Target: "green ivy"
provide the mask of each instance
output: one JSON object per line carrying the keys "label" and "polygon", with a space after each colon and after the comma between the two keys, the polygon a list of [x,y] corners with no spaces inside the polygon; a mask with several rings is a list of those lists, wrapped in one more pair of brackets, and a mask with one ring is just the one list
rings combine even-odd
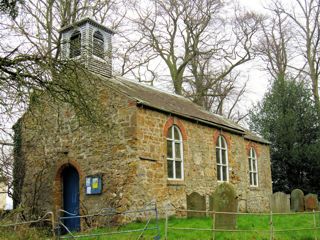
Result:
{"label": "green ivy", "polygon": [[14,133],[14,152],[13,173],[13,207],[16,208],[21,202],[21,193],[25,175],[25,161],[22,149],[22,121],[20,118],[13,127]]}

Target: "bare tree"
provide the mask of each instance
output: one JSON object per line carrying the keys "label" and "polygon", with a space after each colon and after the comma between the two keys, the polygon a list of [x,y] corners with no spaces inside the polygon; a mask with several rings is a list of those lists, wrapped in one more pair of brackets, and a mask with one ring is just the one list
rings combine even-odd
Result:
{"label": "bare tree", "polygon": [[[175,93],[189,97],[197,104],[202,106],[208,110],[231,117],[236,105],[229,103],[230,111],[223,108],[223,102],[232,98],[238,102],[240,98],[246,91],[239,86],[239,78],[233,78],[238,74],[232,74],[237,67],[251,60],[253,55],[252,48],[256,34],[260,25],[261,17],[253,13],[241,11],[236,6],[233,17],[229,18],[221,14],[228,9],[221,1],[215,0],[181,1],[168,1],[150,1],[148,6],[143,8],[138,4],[133,5],[136,15],[133,21],[138,25],[139,33],[142,37],[145,48],[151,48],[163,61],[168,69]],[[235,94],[236,90],[240,95]]]}
{"label": "bare tree", "polygon": [[264,64],[266,71],[270,74],[273,79],[282,79],[284,80],[288,73],[288,67],[290,59],[290,56],[288,56],[289,47],[289,43],[291,39],[290,26],[288,21],[288,17],[284,15],[281,11],[278,11],[278,9],[273,9],[271,18],[266,18],[262,23],[262,35],[260,39],[260,43],[257,47],[256,50],[258,54],[266,65]]}
{"label": "bare tree", "polygon": [[[66,62],[61,61],[59,57],[60,53],[61,37],[59,29],[76,21],[86,16],[90,16],[100,22],[106,23],[110,26],[116,28],[120,24],[123,17],[118,11],[118,7],[121,3],[112,0],[86,1],[65,1],[41,0],[33,1],[24,1],[20,8],[19,15],[14,19],[5,16],[1,16],[2,20],[0,26],[1,37],[6,40],[0,44],[0,83],[1,107],[10,106],[20,103],[27,103],[30,91],[41,89],[54,90],[60,93],[67,93],[74,90],[69,87],[65,89],[64,82],[61,86],[58,81],[52,82],[54,75],[60,72],[60,70],[66,67]],[[6,101],[6,100],[10,101],[9,105]]]}
{"label": "bare tree", "polygon": [[[218,44],[219,49],[213,49],[209,53],[196,56],[189,65],[193,78],[189,83],[191,86],[192,91],[191,95],[194,102],[204,107],[208,110],[212,110],[217,113],[223,115],[223,102],[232,95],[234,95],[235,104],[232,104],[226,116],[230,117],[234,109],[236,104],[240,98],[245,92],[244,88],[245,84],[239,89],[238,94],[231,94],[236,88],[236,82],[239,81],[239,75],[234,71],[237,67],[251,60],[253,54],[254,37],[258,31],[261,20],[261,16],[248,12],[241,15],[237,13],[232,28],[234,34],[235,40],[234,42],[228,41],[228,45]],[[216,109],[212,109],[212,105],[214,102],[216,106]],[[223,49],[223,53],[218,52],[220,48]]]}
{"label": "bare tree", "polygon": [[320,24],[319,20],[320,14],[320,5],[318,0],[294,0],[291,8],[279,1],[274,2],[273,5],[274,12],[278,12],[285,15],[291,23],[292,29],[294,36],[292,39],[295,50],[299,53],[299,57],[304,64],[298,65],[299,59],[294,64],[290,65],[290,68],[300,71],[309,78],[312,88],[313,96],[318,109],[320,109],[319,88],[320,66],[320,56],[319,52],[320,42]]}
{"label": "bare tree", "polygon": [[218,0],[181,1],[168,0],[149,2],[148,6],[144,8],[140,7],[140,3],[135,3],[133,7],[137,16],[133,21],[137,24],[139,32],[145,41],[145,45],[152,48],[162,59],[165,63],[169,71],[174,87],[175,93],[182,95],[183,91],[183,77],[188,64],[202,51],[208,51],[200,47],[206,40],[209,44],[210,37],[208,32],[208,28],[212,20],[212,18],[216,13],[222,7],[222,3]]}
{"label": "bare tree", "polygon": [[[9,125],[1,125],[8,119],[12,123],[18,119],[30,103],[35,104],[36,99],[45,92],[52,103],[59,102],[69,103],[81,119],[85,118],[96,122],[95,107],[93,103],[94,97],[85,83],[78,80],[77,74],[84,74],[77,63],[70,61],[64,61],[60,59],[60,53],[61,37],[59,29],[89,15],[100,23],[107,23],[112,28],[117,28],[123,19],[124,11],[120,14],[117,9],[121,2],[111,0],[81,1],[26,0],[19,7],[19,15],[13,17],[1,14],[0,35],[3,40],[0,44],[0,110],[1,116],[0,123],[0,145],[1,149],[0,156],[0,176],[4,176],[8,181],[10,195],[11,193],[11,185],[14,184],[16,193],[12,195],[16,202],[19,202],[19,189],[23,176],[16,176],[12,184],[12,175],[22,172],[23,159],[17,164],[13,163],[13,152],[12,145],[17,145]],[[16,154],[15,159],[19,158]]]}

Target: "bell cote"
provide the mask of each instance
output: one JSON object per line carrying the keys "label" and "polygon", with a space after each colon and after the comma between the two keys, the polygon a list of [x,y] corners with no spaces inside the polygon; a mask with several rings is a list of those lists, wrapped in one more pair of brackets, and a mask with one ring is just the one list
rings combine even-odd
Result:
{"label": "bell cote", "polygon": [[112,36],[114,32],[108,28],[98,23],[90,18],[86,18],[81,20],[63,28],[60,31],[62,39],[61,54],[61,58],[65,60],[69,59],[76,60],[83,64],[89,70],[101,75],[108,77],[112,77]]}

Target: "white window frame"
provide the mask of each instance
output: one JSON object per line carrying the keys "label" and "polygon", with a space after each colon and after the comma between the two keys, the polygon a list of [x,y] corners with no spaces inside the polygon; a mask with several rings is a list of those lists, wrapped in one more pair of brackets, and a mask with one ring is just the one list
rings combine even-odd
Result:
{"label": "white window frame", "polygon": [[[257,156],[256,152],[253,147],[250,148],[249,157],[249,183],[251,187],[258,187],[258,171]],[[255,169],[254,171],[253,164],[253,159],[255,163]],[[256,184],[254,184],[254,179],[255,177]],[[251,184],[251,178],[253,181]],[[252,178],[251,177],[252,175]]]}
{"label": "white window frame", "polygon": [[[167,152],[167,165],[169,160],[173,162],[173,178],[169,178],[168,173],[168,166],[167,168],[167,172],[168,180],[184,180],[184,163],[183,158],[184,160],[183,153],[183,144],[182,135],[180,130],[176,125],[172,125],[169,129],[166,140],[166,143],[168,144],[167,142],[170,141],[172,145],[172,158],[169,158],[168,155],[168,149]],[[176,178],[176,163],[177,161],[181,162],[181,178]],[[176,153],[175,144],[179,142],[181,157],[180,159],[177,159],[175,155]],[[177,129],[179,136],[179,140],[175,140],[174,131],[174,129]],[[169,138],[169,131],[173,131],[171,133],[172,138]]]}
{"label": "white window frame", "polygon": [[[217,160],[216,158],[217,171],[217,181],[220,182],[229,182],[229,175],[228,156],[228,147],[227,143],[225,139],[222,135],[219,135],[219,136],[216,143],[216,156],[217,158],[217,152],[219,153],[218,156],[219,156]],[[225,151],[225,156],[226,162],[224,165],[222,162],[222,155],[224,149]],[[226,180],[224,180],[223,167],[226,167]],[[222,179],[223,180],[219,180],[218,177],[218,172],[220,169],[220,175]],[[222,140],[224,143],[225,147],[222,147]]]}

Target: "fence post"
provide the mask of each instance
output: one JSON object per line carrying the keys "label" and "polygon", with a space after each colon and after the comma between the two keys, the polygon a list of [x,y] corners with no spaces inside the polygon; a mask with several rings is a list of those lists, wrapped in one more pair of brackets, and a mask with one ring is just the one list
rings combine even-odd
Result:
{"label": "fence post", "polygon": [[160,239],[160,234],[159,219],[158,210],[157,206],[157,202],[155,200],[155,206],[154,204],[156,217],[157,232],[157,235]]}
{"label": "fence post", "polygon": [[313,219],[314,233],[314,239],[317,240],[317,236],[316,225],[316,221],[315,210],[313,210]]}
{"label": "fence post", "polygon": [[[17,224],[19,219],[19,214],[20,214],[19,212],[16,216],[15,223]],[[14,227],[14,231],[16,231],[17,225],[15,225]]]}
{"label": "fence post", "polygon": [[212,217],[212,240],[215,240],[215,213],[213,210]]}
{"label": "fence post", "polygon": [[270,213],[270,240],[273,240],[273,219],[272,210]]}
{"label": "fence post", "polygon": [[168,215],[167,208],[165,208],[165,240],[169,239],[168,238]]}
{"label": "fence post", "polygon": [[58,213],[57,222],[58,225],[57,228],[58,239],[60,239],[61,233],[61,228],[60,221],[61,221],[60,217],[60,213]]}
{"label": "fence post", "polygon": [[51,218],[52,229],[52,233],[54,238],[56,237],[55,234],[55,220],[53,212],[50,212]]}

